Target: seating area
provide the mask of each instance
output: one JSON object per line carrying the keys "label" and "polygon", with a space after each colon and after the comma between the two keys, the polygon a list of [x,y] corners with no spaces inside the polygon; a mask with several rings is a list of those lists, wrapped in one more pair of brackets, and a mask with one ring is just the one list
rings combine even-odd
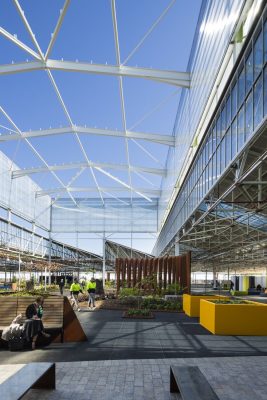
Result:
{"label": "seating area", "polygon": [[[59,332],[62,341],[63,343],[64,331],[63,323],[64,315],[64,301],[63,297],[57,296],[49,296],[45,298],[44,307],[43,324],[46,331],[51,332]],[[4,328],[9,326],[14,318],[19,314],[22,314],[23,321],[26,318],[25,313],[27,306],[31,304],[35,299],[34,297],[10,296],[5,296],[4,301],[0,301],[0,335]]]}
{"label": "seating area", "polygon": [[207,380],[203,374],[197,366],[186,366],[182,367],[174,366],[170,366],[170,393],[180,393],[183,400],[219,400],[219,398],[211,387]]}
{"label": "seating area", "polygon": [[56,388],[56,380],[55,363],[29,363],[17,371],[2,383],[0,385],[0,398],[7,400],[17,400],[22,398],[29,390],[34,389],[39,389],[52,390]]}

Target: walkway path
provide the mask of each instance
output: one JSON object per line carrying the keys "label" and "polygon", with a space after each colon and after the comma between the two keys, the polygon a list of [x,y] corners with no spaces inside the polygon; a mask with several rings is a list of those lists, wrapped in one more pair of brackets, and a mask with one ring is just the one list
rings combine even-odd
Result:
{"label": "walkway path", "polygon": [[173,313],[155,313],[156,317],[154,320],[129,320],[121,318],[122,311],[97,310],[93,312],[84,311],[77,314],[88,337],[88,342],[76,343],[53,344],[44,348],[33,351],[13,352],[0,349],[0,364],[26,363],[32,361],[52,361],[56,362],[65,361],[111,360],[126,359],[145,359],[203,357],[267,355],[267,337],[229,336],[219,336],[213,335],[199,325],[196,319],[190,318],[183,314]]}
{"label": "walkway path", "polygon": [[168,359],[140,360],[120,360],[62,363],[56,364],[57,388],[54,392],[31,390],[22,400],[66,400],[70,399],[85,400],[158,400],[181,399],[178,395],[169,393],[169,365],[198,365],[216,392],[220,400],[267,400],[267,374],[266,369],[267,357],[234,357],[232,358]]}

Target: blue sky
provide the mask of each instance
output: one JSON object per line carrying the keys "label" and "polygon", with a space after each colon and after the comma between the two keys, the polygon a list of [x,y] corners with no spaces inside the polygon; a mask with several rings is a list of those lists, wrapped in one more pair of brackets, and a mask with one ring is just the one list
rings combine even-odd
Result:
{"label": "blue sky", "polygon": [[[72,0],[50,57],[54,59],[75,60],[100,64],[116,64],[116,58],[113,33],[110,0]],[[122,122],[118,78],[109,76],[82,74],[56,71],[52,73],[72,119],[78,125],[83,125],[122,130]],[[21,74],[0,76],[0,104],[22,131],[32,129],[67,126],[68,122],[47,75],[43,70]],[[182,71],[186,69],[199,11],[201,0],[178,0],[136,53],[128,60],[127,65],[134,66]],[[180,90],[172,86],[141,79],[123,78],[127,128],[129,129],[165,99],[170,98],[164,105],[134,128],[139,132],[171,134],[178,104]],[[117,0],[116,5],[121,58],[122,63],[171,1],[169,0]],[[43,52],[46,50],[64,2],[60,0],[21,0],[20,3]],[[36,138],[29,140],[49,164],[57,164],[84,161],[84,157],[73,134]],[[90,160],[100,162],[127,163],[124,139],[100,136],[88,136],[80,135],[80,139]],[[137,142],[151,153],[160,163],[153,160],[139,147],[132,141],[128,141],[130,164],[155,167],[165,164],[168,147],[143,141]],[[34,46],[11,0],[0,0],[0,25],[11,34],[16,34],[19,39],[34,50]],[[11,158],[20,167],[42,166],[42,162],[36,157],[25,142],[10,142],[0,144],[0,149]],[[0,64],[23,62],[27,60],[32,61],[32,57],[0,35]],[[34,180],[43,188],[51,188],[60,186],[55,178],[49,173],[33,175]],[[93,179],[88,170],[77,179],[76,186],[94,185]],[[96,176],[100,186],[115,186],[115,182],[96,171]],[[72,170],[56,173],[66,185],[76,171]],[[132,177],[133,185],[137,187],[146,187],[148,182],[133,173]],[[129,181],[127,171],[109,171],[114,175],[125,182]],[[160,187],[160,178],[143,173],[143,177],[150,180],[155,187]],[[10,127],[9,122],[0,114],[0,125]],[[144,250],[151,251],[151,244],[146,244]],[[1,134],[6,133],[5,129],[0,128]],[[136,242],[136,248],[141,245]]]}

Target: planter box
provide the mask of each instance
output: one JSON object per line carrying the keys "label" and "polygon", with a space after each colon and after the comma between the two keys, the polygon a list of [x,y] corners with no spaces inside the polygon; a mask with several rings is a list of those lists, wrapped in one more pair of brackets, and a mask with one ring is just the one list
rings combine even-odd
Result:
{"label": "planter box", "polygon": [[191,317],[199,317],[200,315],[200,300],[203,299],[217,299],[225,296],[213,295],[194,295],[184,294],[183,297],[183,309],[186,315],[190,316]]}
{"label": "planter box", "polygon": [[207,300],[200,300],[200,324],[214,334],[223,335],[240,335],[263,336],[267,335],[267,305],[265,304],[247,301],[246,304],[216,304]]}

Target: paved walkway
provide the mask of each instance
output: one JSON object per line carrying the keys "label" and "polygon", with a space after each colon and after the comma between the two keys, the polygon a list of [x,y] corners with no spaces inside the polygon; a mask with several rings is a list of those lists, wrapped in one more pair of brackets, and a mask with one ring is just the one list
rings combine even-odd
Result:
{"label": "paved walkway", "polygon": [[0,349],[0,364],[17,364],[31,362],[50,361],[57,362],[64,361],[68,362],[73,361],[132,359],[143,359],[209,357],[267,355],[267,337],[259,336],[219,336],[213,335],[199,325],[197,319],[188,317],[181,313],[155,313],[156,317],[154,320],[129,320],[121,318],[122,312],[118,311],[100,310],[92,312],[81,312],[77,314],[88,337],[88,342],[74,343],[52,344],[44,348],[33,351],[10,352],[6,349]]}
{"label": "paved walkway", "polygon": [[31,390],[24,396],[22,400],[67,400],[71,399],[82,400],[159,400],[180,399],[179,395],[169,393],[169,365],[198,365],[221,400],[267,400],[267,374],[266,369],[267,357],[231,357],[233,358],[167,359],[141,360],[118,360],[64,363],[57,363],[56,368],[57,389],[55,391]]}

